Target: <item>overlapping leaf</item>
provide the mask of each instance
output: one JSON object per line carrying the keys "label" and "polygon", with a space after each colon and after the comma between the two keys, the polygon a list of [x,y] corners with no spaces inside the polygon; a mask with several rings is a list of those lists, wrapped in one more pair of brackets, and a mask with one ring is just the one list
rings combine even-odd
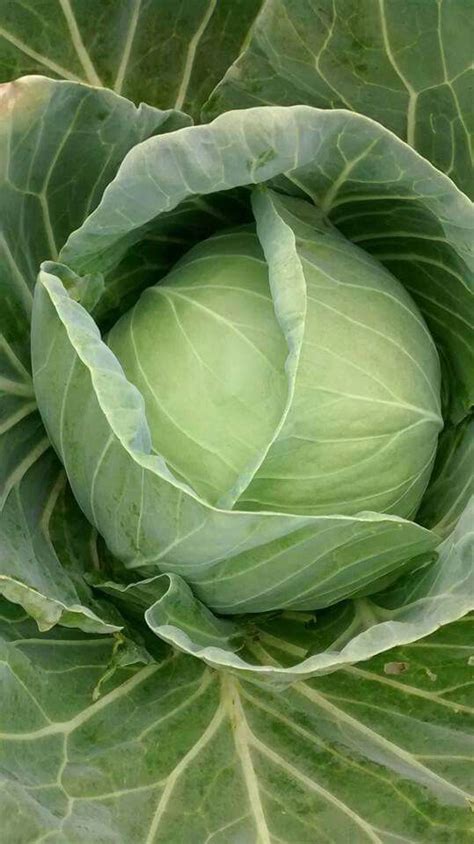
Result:
{"label": "overlapping leaf", "polygon": [[214,668],[227,668],[243,678],[251,678],[277,687],[291,684],[295,681],[331,672],[342,666],[359,662],[396,646],[419,640],[471,610],[474,587],[473,550],[474,498],[455,529],[439,548],[437,561],[401,578],[396,584],[371,597],[360,597],[314,614],[288,612],[240,618],[231,623],[213,616],[209,609],[193,596],[181,577],[159,576],[124,587],[116,584],[98,584],[100,588],[114,600],[126,615],[142,618],[155,634],[185,653],[198,657]]}
{"label": "overlapping leaf", "polygon": [[471,414],[457,426],[448,426],[441,437],[434,473],[417,517],[420,524],[434,528],[439,535],[448,536],[454,528],[468,501],[474,494],[474,420]]}
{"label": "overlapping leaf", "polygon": [[115,174],[123,157],[132,146],[150,135],[186,124],[189,120],[178,113],[164,112],[142,105],[138,110],[129,102],[107,91],[99,91],[83,85],[52,81],[39,77],[30,77],[1,87],[2,120],[0,131],[0,193],[2,274],[0,284],[0,506],[27,469],[38,459],[49,445],[36,410],[30,373],[30,349],[29,324],[32,306],[32,292],[41,260],[55,257],[68,236],[96,206],[106,185]]}
{"label": "overlapping leaf", "polygon": [[452,179],[467,195],[474,195],[470,146],[473,127],[470,94],[473,79],[469,4],[462,0],[415,3],[410,0],[321,0],[316,5],[310,0],[269,0],[263,7],[244,51],[230,68],[212,96],[205,110],[207,118],[232,108],[245,108],[257,105],[290,105],[300,103],[326,108],[346,108],[369,116],[395,132]]}
{"label": "overlapping leaf", "polygon": [[260,0],[196,0],[191,4],[166,0],[103,0],[99,4],[82,3],[75,0],[45,0],[39,5],[33,1],[10,0],[0,6],[0,81],[7,81],[26,74],[38,73],[111,89],[137,103],[144,101],[163,108],[176,107],[198,116],[201,105],[237,55],[253,20],[261,5]]}
{"label": "overlapping leaf", "polygon": [[[152,134],[190,122],[184,115],[143,106],[137,109],[129,102],[107,91],[98,91],[84,85],[30,77],[1,87],[2,120],[0,131],[0,189],[2,273],[0,279],[0,487],[0,552],[2,592],[25,606],[44,628],[60,620],[70,624],[76,618],[80,626],[101,628],[105,632],[117,626],[100,621],[91,608],[84,605],[66,571],[69,560],[68,549],[58,557],[49,539],[49,524],[59,492],[51,475],[61,473],[48,452],[50,442],[39,417],[30,372],[30,319],[34,285],[40,262],[47,257],[54,258],[69,234],[97,204],[107,183],[115,174],[122,159],[131,146]],[[77,530],[77,516],[73,509],[68,514],[71,523],[64,530]],[[87,525],[83,545],[87,548]]]}
{"label": "overlapping leaf", "polygon": [[[447,836],[463,844],[470,840],[469,783],[470,737],[468,619],[455,623],[425,641],[406,645],[355,668],[346,668],[324,678],[300,682],[285,692],[276,692],[208,668],[200,661],[170,653],[157,663],[120,669],[103,685],[101,697],[94,702],[93,692],[111,658],[111,641],[59,629],[39,638],[31,624],[7,604],[2,606],[3,704],[1,714],[1,761],[3,784],[0,800],[4,834],[10,844],[34,844],[40,840],[88,842],[105,837],[126,844],[230,842],[343,842],[382,844],[395,840],[445,842]],[[279,656],[286,660],[286,646],[282,641]]]}
{"label": "overlapping leaf", "polygon": [[[46,630],[58,623],[92,632],[111,633],[120,629],[122,623],[119,614],[94,599],[84,580],[84,575],[89,569],[95,570],[97,557],[95,533],[79,511],[76,504],[68,499],[67,481],[63,469],[50,449],[24,476],[8,497],[0,518],[0,592],[11,601],[20,605],[36,620],[40,630]],[[60,513],[63,517],[59,533],[54,523]]]}

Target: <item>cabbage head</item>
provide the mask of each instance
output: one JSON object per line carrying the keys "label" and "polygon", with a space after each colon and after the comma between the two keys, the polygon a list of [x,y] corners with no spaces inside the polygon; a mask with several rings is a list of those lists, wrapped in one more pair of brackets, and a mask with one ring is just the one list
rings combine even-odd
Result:
{"label": "cabbage head", "polygon": [[129,379],[144,396],[153,446],[182,481],[210,503],[231,509],[317,515],[352,514],[368,509],[412,518],[417,510],[432,471],[442,419],[440,404],[440,366],[436,347],[418,308],[399,282],[380,265],[312,216],[310,207],[298,200],[286,204],[295,214],[306,215],[306,230],[296,239],[294,261],[300,262],[306,287],[305,325],[291,397],[288,393],[286,367],[289,352],[284,323],[278,323],[278,304],[273,302],[266,260],[255,230],[224,230],[193,247],[165,278],[143,293],[138,302],[111,330],[108,341]]}
{"label": "cabbage head", "polygon": [[[462,273],[468,208],[460,194],[407,146],[379,126],[359,115],[296,106],[253,109],[221,115],[205,127],[185,127],[132,148],[97,208],[67,241],[58,264],[44,264],[35,295],[32,342],[34,387],[43,421],[81,507],[124,570],[145,577],[159,572],[180,576],[209,609],[226,614],[326,607],[347,598],[375,590],[430,559],[440,539],[421,515],[443,428],[465,417],[472,373],[467,356],[457,354],[463,338],[446,327],[442,316],[458,290],[457,314],[467,330],[466,290]],[[424,267],[438,263],[440,251],[452,264],[452,287],[433,287]],[[450,232],[447,247],[430,232]]]}

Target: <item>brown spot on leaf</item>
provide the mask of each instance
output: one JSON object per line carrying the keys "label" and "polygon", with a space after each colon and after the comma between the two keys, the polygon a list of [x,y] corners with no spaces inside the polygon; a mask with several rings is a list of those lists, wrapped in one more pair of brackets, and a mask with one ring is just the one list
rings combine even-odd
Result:
{"label": "brown spot on leaf", "polygon": [[409,663],[399,661],[401,662],[391,662],[385,663],[384,668],[384,673],[391,675],[398,675],[403,673],[407,671],[409,667]]}

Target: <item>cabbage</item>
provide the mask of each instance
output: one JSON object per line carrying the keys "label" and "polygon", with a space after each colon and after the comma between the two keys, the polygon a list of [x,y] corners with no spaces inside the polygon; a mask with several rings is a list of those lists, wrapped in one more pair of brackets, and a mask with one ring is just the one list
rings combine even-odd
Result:
{"label": "cabbage", "polygon": [[[289,352],[272,295],[264,254],[254,230],[222,231],[193,247],[162,281],[142,293],[137,303],[113,327],[107,340],[129,379],[143,394],[154,449],[179,477],[212,505],[226,502],[240,476],[253,471],[249,485],[233,500],[232,509],[316,515],[353,514],[365,509],[411,518],[416,513],[433,467],[442,420],[440,404],[440,367],[436,347],[420,312],[401,284],[375,260],[327,227],[311,228],[309,222],[295,244],[306,282],[305,329],[293,391],[287,408],[285,367]],[[310,216],[311,208],[297,209]]]}
{"label": "cabbage", "polygon": [[3,79],[0,94],[0,583],[2,843],[237,844],[469,841],[469,615],[473,607],[474,351],[472,171],[469,156],[470,21],[464,0],[424,4],[393,0],[266,0],[222,0],[181,5],[162,1],[104,4],[46,0],[34,7],[12,0],[0,14]]}

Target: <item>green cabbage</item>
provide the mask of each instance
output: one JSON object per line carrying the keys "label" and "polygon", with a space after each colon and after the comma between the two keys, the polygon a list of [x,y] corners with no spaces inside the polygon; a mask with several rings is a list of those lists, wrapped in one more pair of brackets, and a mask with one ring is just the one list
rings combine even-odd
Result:
{"label": "green cabbage", "polygon": [[468,698],[474,581],[474,224],[471,156],[472,5],[463,0],[192,0],[116,0],[112,2],[8,0],[0,10],[0,844],[322,844],[469,843],[473,711]]}
{"label": "green cabbage", "polygon": [[310,221],[296,246],[307,286],[306,326],[289,413],[280,425],[286,402],[285,366],[288,350],[274,307],[264,254],[254,230],[224,230],[193,247],[163,280],[143,293],[136,305],[119,320],[109,334],[108,343],[144,399],[154,450],[163,456],[172,471],[212,505],[224,501],[240,477],[265,453],[249,484],[234,502],[233,509],[308,514],[350,514],[369,509],[411,518],[415,514],[432,471],[442,419],[440,405],[440,368],[436,347],[418,308],[399,282],[379,264],[327,226],[311,227]]}

